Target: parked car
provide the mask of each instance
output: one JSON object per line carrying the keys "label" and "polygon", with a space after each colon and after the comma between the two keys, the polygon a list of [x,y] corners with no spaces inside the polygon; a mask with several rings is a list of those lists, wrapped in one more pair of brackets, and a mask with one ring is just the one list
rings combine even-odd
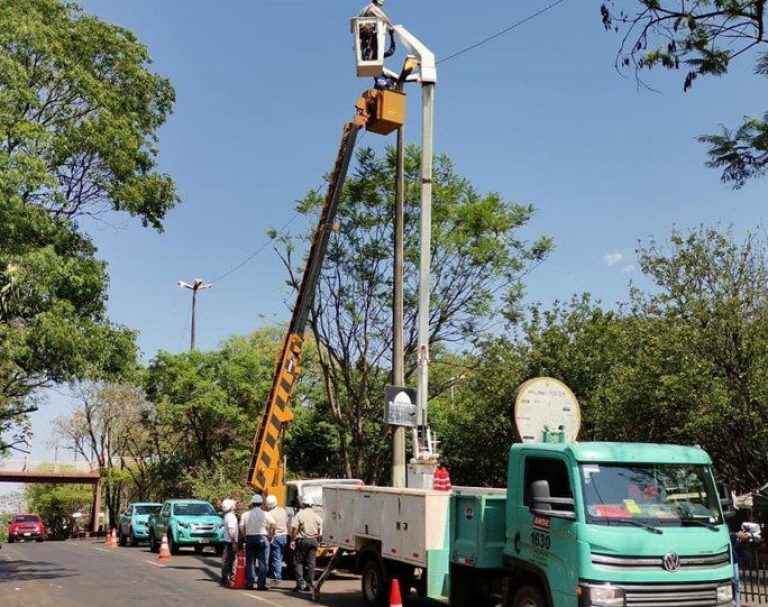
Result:
{"label": "parked car", "polygon": [[131,503],[121,515],[118,526],[119,542],[120,547],[128,545],[134,546],[143,541],[149,541],[149,529],[148,525],[150,515],[158,513],[163,505],[159,503],[142,503]]}
{"label": "parked car", "polygon": [[150,515],[149,520],[149,540],[151,549],[154,553],[159,551],[163,536],[167,536],[169,549],[172,554],[177,554],[180,548],[186,546],[193,546],[196,553],[201,553],[206,546],[213,546],[219,556],[223,551],[223,538],[224,530],[223,519],[210,503],[201,500],[179,499],[173,499],[165,501],[159,513]]}
{"label": "parked car", "polygon": [[34,540],[41,542],[47,539],[47,530],[41,518],[38,514],[16,514],[11,517],[8,530],[8,540],[10,544],[16,541],[25,541]]}

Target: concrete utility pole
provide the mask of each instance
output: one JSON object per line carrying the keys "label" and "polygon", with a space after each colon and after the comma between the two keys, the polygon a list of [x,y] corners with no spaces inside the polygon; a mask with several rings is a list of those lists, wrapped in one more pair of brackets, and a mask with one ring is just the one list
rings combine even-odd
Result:
{"label": "concrete utility pole", "polygon": [[[393,301],[393,381],[394,385],[405,386],[403,331],[404,297],[403,293],[404,285],[404,164],[404,128],[400,127],[397,132],[396,186],[394,228],[394,257],[393,280],[394,284]],[[406,428],[402,426],[395,426],[393,434],[393,462],[392,483],[393,487],[406,487]]]}
{"label": "concrete utility pole", "polygon": [[196,278],[191,285],[183,281],[178,281],[178,286],[187,289],[192,290],[192,302],[191,325],[190,350],[195,351],[196,325],[196,304],[197,292],[200,290],[206,290],[211,288],[213,284],[205,284],[202,279]]}

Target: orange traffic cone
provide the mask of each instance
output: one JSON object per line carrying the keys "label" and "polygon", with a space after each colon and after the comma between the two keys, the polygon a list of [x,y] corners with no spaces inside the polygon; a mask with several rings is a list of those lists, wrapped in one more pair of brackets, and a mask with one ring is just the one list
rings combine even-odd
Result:
{"label": "orange traffic cone", "polygon": [[433,476],[433,489],[439,491],[446,491],[450,490],[450,486],[447,477],[447,470],[440,465],[436,470]]}
{"label": "orange traffic cone", "polygon": [[228,586],[233,589],[244,589],[246,586],[246,563],[244,550],[239,550],[237,554],[237,561],[236,572],[234,581]]}
{"label": "orange traffic cone", "polygon": [[403,607],[399,583],[398,579],[394,578],[392,581],[391,589],[389,607]]}
{"label": "orange traffic cone", "polygon": [[167,536],[163,535],[161,545],[158,557],[158,561],[166,561],[170,560],[171,556],[168,543]]}
{"label": "orange traffic cone", "polygon": [[448,469],[445,467],[443,467],[444,475],[444,483],[445,491],[451,491],[452,489],[452,485]]}

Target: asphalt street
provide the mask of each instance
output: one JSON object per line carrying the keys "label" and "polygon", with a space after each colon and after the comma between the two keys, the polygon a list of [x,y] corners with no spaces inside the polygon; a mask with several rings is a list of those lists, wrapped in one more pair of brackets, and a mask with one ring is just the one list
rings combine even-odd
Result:
{"label": "asphalt street", "polygon": [[[184,550],[165,564],[158,563],[157,556],[144,547],[107,548],[102,540],[77,540],[64,542],[4,544],[0,550],[0,607],[124,607],[142,605],[162,606],[197,605],[268,607],[304,606],[313,604],[308,596],[298,596],[290,591],[293,581],[283,581],[283,588],[263,592],[225,589],[218,585],[220,560],[213,552],[196,555],[190,550]],[[340,574],[331,577],[325,584],[318,604],[336,607],[360,606],[359,580],[356,576]]]}

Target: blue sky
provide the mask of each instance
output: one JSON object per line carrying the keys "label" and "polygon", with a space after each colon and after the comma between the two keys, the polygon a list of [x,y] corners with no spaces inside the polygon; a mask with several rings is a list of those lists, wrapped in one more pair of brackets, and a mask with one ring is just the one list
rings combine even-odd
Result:
{"label": "blue sky", "polygon": [[[613,66],[619,38],[602,30],[598,1],[570,0],[537,19],[475,51],[440,65],[436,102],[436,149],[452,155],[459,171],[484,190],[496,190],[509,199],[533,204],[538,211],[526,233],[531,239],[543,232],[553,237],[557,248],[549,259],[527,279],[527,299],[547,302],[586,290],[609,305],[625,297],[629,280],[639,280],[632,254],[638,240],[703,223],[733,223],[739,232],[762,224],[768,181],[756,181],[737,193],[720,184],[718,172],[704,168],[704,149],[694,137],[764,110],[765,81],[752,75],[750,63],[739,64],[726,78],[702,80],[684,95],[681,74],[651,74],[648,79],[661,93],[639,90],[633,79],[619,76]],[[295,200],[317,186],[333,160],[342,124],[351,117],[354,100],[370,83],[355,78],[348,19],[365,3],[351,0],[275,0],[211,2],[200,0],[84,0],[85,10],[130,29],[150,48],[154,70],[172,79],[177,91],[176,111],[160,132],[160,169],[174,175],[184,202],[168,216],[165,233],[158,235],[121,216],[87,226],[111,272],[109,309],[113,320],[138,330],[145,361],[159,349],[178,351],[187,347],[189,295],[176,287],[176,281],[218,277],[266,242],[265,230],[291,220]],[[286,320],[284,274],[269,246],[249,264],[199,297],[198,346],[212,349],[228,335],[247,332],[266,322]],[[439,59],[546,6],[550,0],[461,2],[390,0],[385,7],[393,20],[404,25],[434,49]],[[45,455],[50,418],[67,412],[72,403],[53,392],[49,405],[33,416],[35,455]],[[408,139],[419,140],[418,90],[411,93]],[[369,134],[363,144],[382,148],[386,140]]]}

